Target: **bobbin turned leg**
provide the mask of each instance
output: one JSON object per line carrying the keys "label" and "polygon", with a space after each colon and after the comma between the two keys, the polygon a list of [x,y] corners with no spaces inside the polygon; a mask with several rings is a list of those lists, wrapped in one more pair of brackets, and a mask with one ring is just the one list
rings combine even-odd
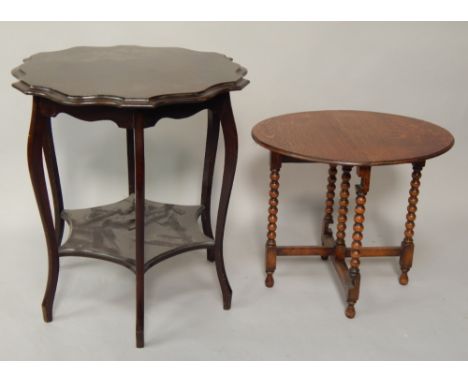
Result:
{"label": "bobbin turned leg", "polygon": [[338,214],[338,218],[336,238],[336,242],[335,253],[336,259],[340,261],[344,261],[345,257],[346,249],[345,237],[346,233],[346,225],[348,209],[349,201],[349,193],[350,183],[349,183],[351,176],[350,174],[352,167],[348,166],[342,166],[342,177],[340,195]]}
{"label": "bobbin turned leg", "polygon": [[274,283],[273,274],[276,268],[276,259],[277,255],[276,242],[277,217],[278,207],[279,183],[281,163],[281,159],[279,155],[272,152],[270,154],[270,181],[268,217],[266,251],[266,275],[265,285],[269,288],[273,287]]}
{"label": "bobbin turned leg", "polygon": [[[322,246],[330,247],[334,245],[333,232],[329,226],[333,223],[333,208],[335,195],[336,183],[337,165],[330,165],[328,173],[329,174],[328,179],[326,198],[325,209],[325,213],[322,224],[321,240]],[[329,256],[321,256],[321,260],[327,260]]]}
{"label": "bobbin turned leg", "polygon": [[409,280],[408,277],[408,273],[412,265],[414,249],[414,244],[413,240],[417,206],[419,192],[421,173],[426,162],[419,162],[417,163],[413,163],[412,179],[410,184],[411,186],[409,193],[405,227],[404,238],[401,245],[400,266],[402,272],[399,278],[400,285],[407,285]]}
{"label": "bobbin turned leg", "polygon": [[356,185],[356,199],[352,241],[351,250],[351,259],[349,273],[352,286],[349,290],[347,300],[348,305],[344,314],[349,318],[354,318],[355,314],[355,310],[354,306],[359,297],[360,279],[360,273],[359,269],[360,263],[360,251],[362,247],[362,242],[364,226],[364,215],[365,211],[366,195],[369,191],[370,177],[370,167],[357,167],[357,173],[361,180],[360,184]]}

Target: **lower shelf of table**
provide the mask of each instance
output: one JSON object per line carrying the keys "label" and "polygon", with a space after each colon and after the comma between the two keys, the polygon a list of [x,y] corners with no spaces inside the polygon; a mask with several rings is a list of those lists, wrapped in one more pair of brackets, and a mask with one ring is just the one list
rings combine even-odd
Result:
{"label": "lower shelf of table", "polygon": [[[67,210],[62,211],[62,217],[70,227],[70,234],[66,241],[59,247],[59,256],[78,256],[96,258],[121,264],[134,271],[136,266],[135,257],[135,198],[133,193],[128,198],[112,204],[85,209]],[[204,235],[198,223],[198,219],[203,209],[203,206],[190,206],[158,203],[153,201],[145,200],[145,271],[161,261],[177,254],[190,250],[214,246],[214,240]]]}

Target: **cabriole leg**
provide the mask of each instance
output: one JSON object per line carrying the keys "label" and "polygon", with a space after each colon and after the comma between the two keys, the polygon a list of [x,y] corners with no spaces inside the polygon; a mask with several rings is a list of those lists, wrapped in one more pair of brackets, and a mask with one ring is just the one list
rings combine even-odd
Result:
{"label": "cabriole leg", "polygon": [[[220,126],[219,116],[209,109],[208,110],[208,123],[203,175],[201,199],[201,204],[204,208],[201,215],[201,219],[203,231],[206,236],[213,238],[211,219],[211,200],[213,179],[218,142]],[[215,262],[215,257],[214,248],[207,248],[207,260],[211,262]]]}
{"label": "cabriole leg", "polygon": [[61,216],[64,206],[59,173],[57,164],[50,118],[45,118],[43,151],[48,173],[54,208],[54,223],[57,240],[57,245],[60,246],[64,231],[64,221]]}
{"label": "cabriole leg", "polygon": [[423,162],[413,164],[412,180],[410,184],[411,186],[409,193],[405,227],[404,235],[404,239],[401,245],[402,246],[400,260],[401,276],[400,274],[399,281],[401,285],[407,285],[409,281],[408,277],[408,273],[412,265],[414,249],[414,244],[413,240],[417,206],[419,192],[421,173],[425,163]]}
{"label": "cabriole leg", "polygon": [[274,286],[274,281],[273,274],[276,268],[276,260],[277,254],[276,243],[277,217],[278,209],[279,183],[281,163],[281,159],[279,155],[272,152],[270,154],[270,174],[269,197],[268,222],[267,228],[266,257],[266,275],[265,285],[270,288]]}
{"label": "cabriole leg", "polygon": [[45,178],[42,155],[44,142],[47,142],[47,131],[50,127],[50,119],[41,113],[40,99],[35,97],[33,101],[33,108],[27,147],[29,171],[46,239],[48,254],[48,276],[46,289],[42,304],[42,308],[44,321],[49,322],[53,319],[52,311],[59,273],[58,236],[55,229],[50,206]]}
{"label": "cabriole leg", "polygon": [[214,252],[215,258],[216,269],[222,292],[224,309],[228,310],[231,306],[232,292],[227,275],[225,270],[223,254],[223,241],[227,212],[237,164],[238,146],[238,142],[237,131],[231,105],[229,94],[225,94],[220,99],[215,112],[219,115],[223,132],[225,147],[225,153],[223,177],[216,224]]}

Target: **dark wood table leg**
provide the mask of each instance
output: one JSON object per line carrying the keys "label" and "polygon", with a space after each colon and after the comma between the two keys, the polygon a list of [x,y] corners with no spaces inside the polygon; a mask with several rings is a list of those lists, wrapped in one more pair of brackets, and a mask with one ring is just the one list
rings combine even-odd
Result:
{"label": "dark wood table leg", "polygon": [[228,207],[235,174],[238,154],[238,140],[237,131],[231,105],[229,94],[224,94],[216,105],[215,113],[219,116],[221,123],[224,138],[225,150],[224,169],[216,225],[214,250],[216,269],[222,292],[224,309],[228,310],[231,306],[232,292],[225,269],[223,255],[223,242],[226,219]]}
{"label": "dark wood table leg", "polygon": [[[322,246],[328,247],[332,247],[335,245],[335,241],[333,237],[333,233],[330,227],[330,224],[333,224],[333,212],[336,184],[337,165],[330,165],[328,173],[328,180],[326,197],[325,208],[325,212],[322,224],[321,236],[321,240]],[[327,260],[329,256],[321,256],[321,260]]]}
{"label": "dark wood table leg", "polygon": [[61,214],[64,208],[62,192],[59,174],[55,152],[53,136],[51,126],[51,118],[45,118],[43,151],[49,177],[49,181],[54,207],[54,222],[57,240],[57,245],[60,246],[63,237],[64,229],[64,221],[61,216]]}
{"label": "dark wood table leg", "polygon": [[129,195],[135,193],[135,155],[134,150],[135,152],[134,145],[134,128],[126,128],[127,155],[128,175],[128,191]]}
{"label": "dark wood table leg", "polygon": [[[206,236],[213,238],[213,234],[211,220],[211,202],[213,179],[215,164],[218,142],[220,126],[220,120],[218,115],[208,108],[208,121],[205,153],[201,199],[201,204],[204,208],[201,215],[201,219],[203,231]],[[214,247],[207,249],[207,260],[211,262],[215,261]]]}
{"label": "dark wood table leg", "polygon": [[399,278],[400,285],[407,285],[409,280],[407,275],[412,265],[414,250],[414,244],[413,240],[417,206],[421,175],[425,162],[413,163],[412,179],[410,185],[411,187],[409,193],[405,227],[404,235],[404,239],[401,245],[402,249],[401,251],[400,262],[401,274]]}
{"label": "dark wood table leg", "polygon": [[[34,97],[32,115],[28,141],[28,163],[31,180],[45,235],[48,252],[48,275],[47,284],[42,304],[43,317],[46,322],[52,321],[53,317],[52,312],[54,299],[59,273],[58,238],[56,229],[54,225],[49,200],[44,172],[43,159],[43,155],[44,143],[46,143],[48,155],[47,156],[50,164],[51,147],[48,142],[47,131],[50,127],[50,118],[42,113],[41,114],[40,98]],[[60,194],[55,186],[59,183],[54,183],[52,187],[56,194]],[[53,173],[50,178],[54,181]],[[56,221],[59,225],[60,218]]]}
{"label": "dark wood table leg", "polygon": [[272,152],[270,154],[270,174],[269,197],[269,201],[267,233],[267,239],[265,251],[266,261],[266,274],[265,285],[269,288],[273,287],[274,283],[273,274],[276,268],[277,249],[276,242],[277,219],[278,207],[279,185],[280,171],[282,163],[281,156]]}
{"label": "dark wood table leg", "polygon": [[144,347],[144,249],[145,209],[145,174],[144,151],[144,135],[143,118],[140,114],[135,113],[134,123],[135,141],[135,194],[136,236],[136,346],[140,348]]}

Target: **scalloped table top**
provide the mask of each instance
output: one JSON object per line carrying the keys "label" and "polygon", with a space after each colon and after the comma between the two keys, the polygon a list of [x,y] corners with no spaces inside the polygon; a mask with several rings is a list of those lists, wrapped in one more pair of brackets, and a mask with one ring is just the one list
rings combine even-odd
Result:
{"label": "scalloped table top", "polygon": [[250,81],[243,78],[248,71],[224,55],[212,52],[200,52],[182,48],[164,47],[115,46],[112,47],[75,47],[61,51],[38,53],[24,60],[23,64],[13,69],[12,74],[20,81],[13,84],[15,88],[26,94],[45,97],[61,104],[76,105],[108,105],[120,107],[152,107],[168,104],[186,102],[202,102],[220,93],[243,89]]}

